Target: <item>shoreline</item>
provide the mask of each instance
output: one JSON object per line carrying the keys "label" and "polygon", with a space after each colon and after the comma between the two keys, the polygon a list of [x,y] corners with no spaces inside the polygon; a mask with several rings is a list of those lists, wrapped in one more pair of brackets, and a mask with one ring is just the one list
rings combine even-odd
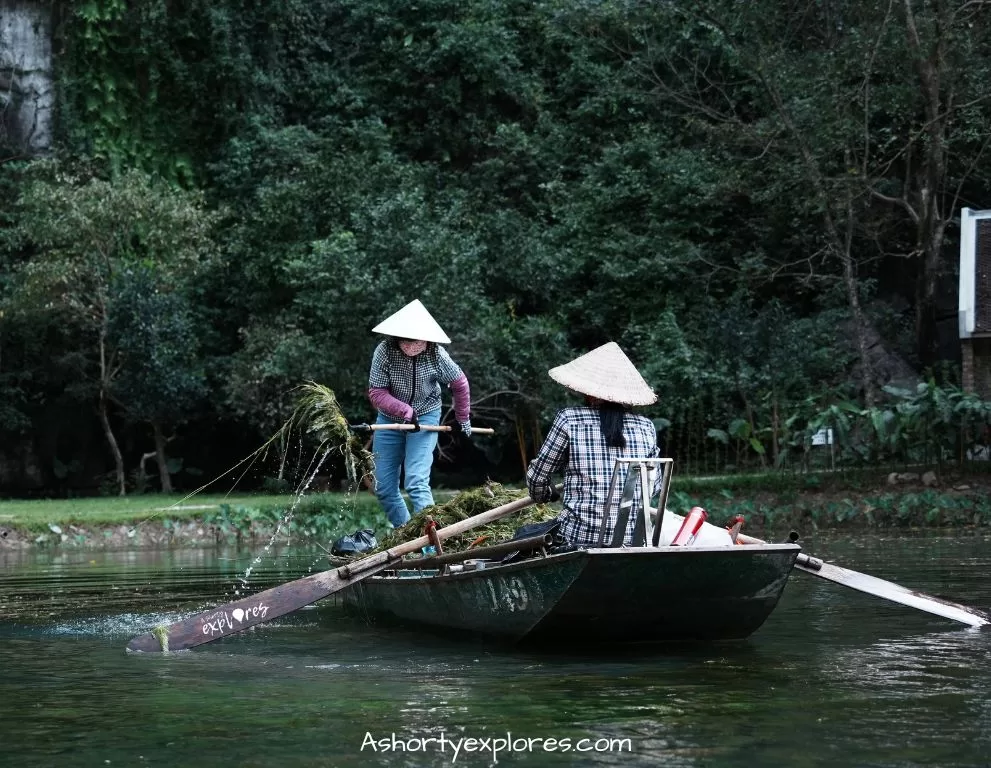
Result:
{"label": "shoreline", "polygon": [[[274,535],[328,548],[335,538],[360,528],[372,528],[378,536],[388,528],[372,495],[317,494],[296,500],[276,497],[243,497],[236,500],[166,506],[152,501],[153,506],[133,500],[134,512],[117,511],[109,521],[90,520],[58,499],[50,502],[50,510],[32,516],[0,512],[0,551],[32,550],[205,548],[270,542]],[[712,522],[719,524],[743,514],[745,533],[763,538],[785,537],[791,529],[808,538],[819,531],[862,530],[917,531],[991,529],[991,481],[984,476],[933,487],[915,481],[860,489],[851,488],[763,491],[721,489],[704,492],[672,491],[667,508],[682,515],[693,505],[705,507]],[[86,507],[99,508],[101,501],[86,499]]]}

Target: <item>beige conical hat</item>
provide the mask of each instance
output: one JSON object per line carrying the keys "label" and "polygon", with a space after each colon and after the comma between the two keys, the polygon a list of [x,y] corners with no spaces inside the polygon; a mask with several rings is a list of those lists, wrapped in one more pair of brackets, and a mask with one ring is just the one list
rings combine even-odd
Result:
{"label": "beige conical hat", "polygon": [[550,377],[567,388],[602,400],[630,406],[647,405],[656,402],[657,396],[619,346],[612,341],[565,364],[548,370]]}
{"label": "beige conical hat", "polygon": [[431,315],[419,299],[415,299],[373,328],[373,332],[395,337],[447,344],[451,343],[450,339]]}

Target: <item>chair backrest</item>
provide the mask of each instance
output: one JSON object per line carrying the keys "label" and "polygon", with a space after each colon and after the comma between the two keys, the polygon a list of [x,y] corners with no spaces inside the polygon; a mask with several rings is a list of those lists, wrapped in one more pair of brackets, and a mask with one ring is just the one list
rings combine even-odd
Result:
{"label": "chair backrest", "polygon": [[[634,517],[631,546],[658,546],[663,511],[666,507],[673,469],[673,460],[669,458],[619,458],[615,462],[599,534],[599,546],[622,547],[632,514]],[[650,501],[658,476],[660,472],[660,484],[657,507],[658,513],[656,521],[652,521],[650,515]],[[606,540],[609,531],[612,535],[607,545]],[[615,522],[612,513],[616,509]]]}

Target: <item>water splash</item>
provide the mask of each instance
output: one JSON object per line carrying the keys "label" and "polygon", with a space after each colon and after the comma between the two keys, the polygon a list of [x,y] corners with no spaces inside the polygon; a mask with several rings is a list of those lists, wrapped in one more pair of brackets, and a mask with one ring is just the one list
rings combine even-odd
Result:
{"label": "water splash", "polygon": [[241,591],[248,588],[251,574],[255,567],[261,564],[266,556],[270,552],[283,531],[287,531],[286,539],[287,549],[291,547],[291,538],[289,533],[294,515],[302,500],[323,465],[331,453],[332,448],[325,448],[317,461],[311,461],[311,468],[305,480],[295,492],[293,501],[282,516],[270,538],[260,554],[256,556],[239,580],[239,584],[234,591],[235,596],[240,596]]}

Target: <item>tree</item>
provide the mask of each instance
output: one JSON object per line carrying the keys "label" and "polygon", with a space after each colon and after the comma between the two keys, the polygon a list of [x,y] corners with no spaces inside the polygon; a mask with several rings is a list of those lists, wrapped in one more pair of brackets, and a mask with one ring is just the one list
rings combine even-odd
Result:
{"label": "tree", "polygon": [[[770,2],[709,2],[639,6],[618,11],[622,23],[597,28],[595,39],[640,76],[656,96],[679,110],[689,146],[704,140],[708,153],[723,152],[736,167],[739,192],[758,204],[769,228],[761,233],[767,246],[747,268],[759,267],[767,280],[825,290],[835,281],[842,286],[859,350],[862,388],[869,404],[878,396],[869,354],[875,333],[862,302],[867,279],[894,260],[907,260],[915,275],[914,298],[917,352],[923,365],[934,361],[936,283],[942,274],[946,232],[988,146],[991,120],[986,93],[988,28],[977,16],[991,8],[989,2],[925,3],[902,0],[866,3],[837,0],[800,7]],[[773,236],[774,229],[803,227],[817,218],[818,228]],[[904,78],[904,71],[915,71],[915,81]]]}
{"label": "tree", "polygon": [[206,392],[206,384],[194,319],[187,297],[179,290],[168,290],[153,269],[142,263],[125,269],[115,278],[108,322],[108,341],[117,351],[121,370],[112,385],[112,399],[122,404],[128,416],[151,426],[154,443],[153,453],[158,466],[161,491],[171,492],[170,462],[166,454],[167,432],[188,420]]}
{"label": "tree", "polygon": [[[17,305],[22,312],[44,315],[51,324],[69,324],[78,330],[78,347],[68,350],[64,358],[79,374],[79,394],[93,401],[109,448],[113,456],[118,494],[126,494],[124,461],[111,421],[112,407],[126,407],[118,398],[117,383],[124,371],[129,374],[147,361],[138,356],[121,354],[130,345],[126,334],[110,332],[116,302],[121,296],[120,285],[130,270],[142,270],[149,281],[146,289],[168,291],[196,272],[213,252],[210,230],[215,217],[205,210],[200,194],[184,191],[134,170],[111,180],[80,176],[46,163],[37,167],[38,178],[26,186],[17,203],[19,216],[15,232],[22,246],[31,250],[31,258],[18,269]],[[152,359],[162,350],[147,350]]]}
{"label": "tree", "polygon": [[977,167],[991,144],[991,100],[986,89],[991,67],[984,52],[991,41],[987,18],[991,10],[991,2],[983,0],[956,3],[909,0],[891,1],[884,22],[899,16],[906,54],[915,72],[914,91],[905,114],[888,113],[902,118],[900,135],[888,147],[879,147],[864,180],[875,199],[894,205],[913,225],[914,234],[906,257],[918,261],[915,297],[915,330],[920,359],[925,366],[936,361],[936,296],[943,271],[947,230],[955,220],[961,200],[966,200]]}

